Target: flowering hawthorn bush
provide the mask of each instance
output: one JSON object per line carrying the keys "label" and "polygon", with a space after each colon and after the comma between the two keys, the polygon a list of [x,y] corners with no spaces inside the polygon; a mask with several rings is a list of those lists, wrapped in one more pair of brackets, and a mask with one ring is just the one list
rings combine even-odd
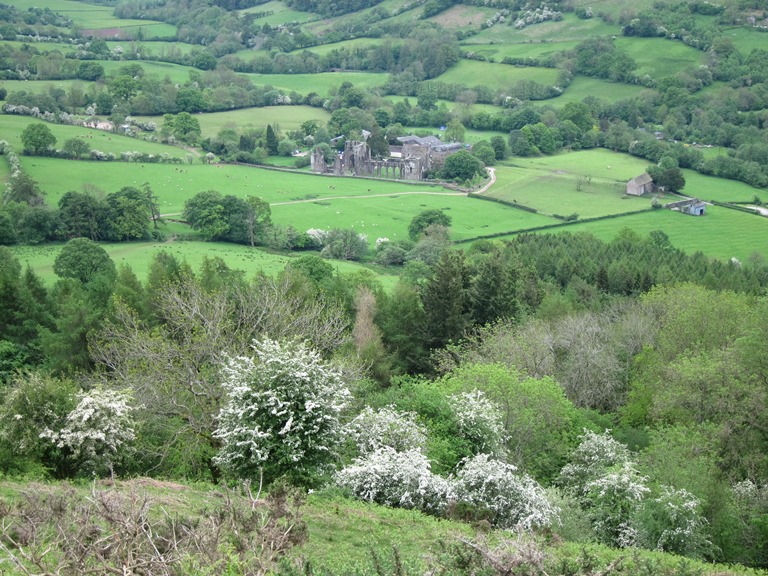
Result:
{"label": "flowering hawthorn bush", "polygon": [[283,343],[265,339],[252,342],[255,357],[234,357],[222,369],[223,378],[222,385],[226,398],[214,436],[222,441],[223,446],[215,461],[221,467],[241,477],[258,477],[262,470],[269,481],[284,474],[295,481],[306,482],[314,474],[330,463],[339,440],[341,426],[338,417],[351,396],[339,372],[324,362],[318,353],[302,343]]}
{"label": "flowering hawthorn bush", "polygon": [[371,408],[367,407],[345,427],[345,435],[354,441],[361,455],[365,455],[384,447],[389,447],[398,452],[413,450],[420,452],[424,452],[426,444],[426,433],[423,427],[415,421],[415,414],[411,412],[399,412],[392,406],[388,406],[375,411]]}
{"label": "flowering hawthorn bush", "polygon": [[455,415],[461,435],[471,443],[474,454],[480,453],[498,455],[503,454],[503,445],[504,431],[502,415],[496,404],[485,396],[483,392],[479,390],[449,396],[449,403]]}
{"label": "flowering hawthorn bush", "polygon": [[485,454],[480,454],[465,461],[455,477],[454,488],[457,501],[485,508],[491,512],[491,522],[498,527],[530,529],[550,526],[557,521],[558,511],[547,499],[544,489],[534,480],[526,474],[517,474],[515,466],[490,458]]}
{"label": "flowering hawthorn bush", "polygon": [[634,521],[641,502],[649,490],[645,484],[646,478],[640,475],[631,461],[614,467],[598,478],[587,483],[584,498],[588,514],[596,534],[603,543],[623,547],[633,546],[638,543],[637,527]]}
{"label": "flowering hawthorn bush", "polygon": [[415,509],[432,514],[440,514],[453,496],[451,484],[448,480],[431,472],[429,460],[418,450],[410,450],[399,452],[389,446],[384,446],[358,459],[351,465],[338,472],[335,478],[337,485],[349,489],[360,499],[388,506]]}
{"label": "flowering hawthorn bush", "polygon": [[588,490],[588,484],[599,477],[608,469],[617,465],[622,465],[630,461],[630,454],[628,448],[611,437],[608,430],[601,434],[597,434],[589,430],[585,430],[580,444],[572,454],[569,463],[562,468],[558,481],[566,490],[576,495],[584,495]]}
{"label": "flowering hawthorn bush", "polygon": [[74,459],[78,460],[84,469],[97,473],[109,470],[122,449],[135,438],[131,413],[133,409],[129,404],[130,394],[124,390],[105,390],[97,388],[87,393],[79,393],[77,406],[68,414],[64,425],[59,431],[45,430],[40,434],[40,438],[49,438],[60,448],[65,448],[70,450]]}

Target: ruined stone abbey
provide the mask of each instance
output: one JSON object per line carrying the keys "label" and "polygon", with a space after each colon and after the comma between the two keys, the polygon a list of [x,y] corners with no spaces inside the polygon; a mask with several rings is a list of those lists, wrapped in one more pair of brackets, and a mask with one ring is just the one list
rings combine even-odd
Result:
{"label": "ruined stone abbey", "polygon": [[423,180],[427,173],[440,168],[446,156],[465,148],[464,144],[458,143],[446,144],[432,136],[424,138],[408,136],[399,138],[403,145],[399,157],[394,155],[385,159],[372,159],[370,148],[366,142],[356,141],[347,141],[343,152],[337,155],[332,163],[326,162],[322,151],[314,150],[311,157],[311,166],[314,173],[331,174],[339,176],[348,175],[393,179],[414,180]]}

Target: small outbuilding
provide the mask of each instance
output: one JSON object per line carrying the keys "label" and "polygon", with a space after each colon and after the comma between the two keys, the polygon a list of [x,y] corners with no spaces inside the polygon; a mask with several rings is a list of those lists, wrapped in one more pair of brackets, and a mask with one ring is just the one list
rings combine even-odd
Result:
{"label": "small outbuilding", "polygon": [[701,201],[695,201],[687,205],[680,207],[680,211],[691,215],[700,216],[704,216],[705,212],[706,203]]}
{"label": "small outbuilding", "polygon": [[655,186],[651,177],[648,173],[644,173],[635,177],[628,182],[626,188],[626,195],[641,196],[646,193],[653,193],[655,190]]}

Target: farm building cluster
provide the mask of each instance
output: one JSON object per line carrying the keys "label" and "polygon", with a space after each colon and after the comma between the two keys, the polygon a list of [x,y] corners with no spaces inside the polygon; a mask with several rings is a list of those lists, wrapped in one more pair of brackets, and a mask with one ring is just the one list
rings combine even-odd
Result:
{"label": "farm building cluster", "polygon": [[[647,193],[653,193],[657,191],[657,187],[648,173],[644,173],[629,180],[626,186],[625,194],[631,196],[641,196]],[[687,198],[682,200],[670,203],[664,205],[664,208],[681,212],[687,214],[698,216],[703,216],[705,213],[706,203],[696,198]]]}
{"label": "farm building cluster", "polygon": [[321,150],[314,150],[311,157],[312,171],[319,174],[348,175],[410,180],[423,180],[428,173],[440,168],[446,157],[467,147],[464,143],[446,143],[434,136],[421,137],[413,136],[398,137],[401,145],[390,147],[391,157],[383,159],[372,159],[370,146],[364,141],[346,141],[344,151],[337,154],[332,162],[327,162]]}

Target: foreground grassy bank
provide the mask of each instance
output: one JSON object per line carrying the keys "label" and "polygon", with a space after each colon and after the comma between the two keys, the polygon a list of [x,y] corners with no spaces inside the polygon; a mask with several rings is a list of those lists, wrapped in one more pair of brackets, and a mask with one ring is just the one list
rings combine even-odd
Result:
{"label": "foreground grassy bank", "polygon": [[[13,527],[18,509],[31,500],[44,507],[55,504],[63,519],[90,502],[109,502],[113,516],[121,505],[126,513],[141,508],[145,523],[160,532],[161,525],[201,526],[215,516],[240,504],[262,519],[280,509],[283,519],[298,536],[277,555],[265,545],[260,554],[261,573],[280,574],[426,574],[624,574],[686,575],[691,574],[734,575],[767,573],[738,566],[714,565],[662,553],[629,549],[617,550],[587,542],[568,542],[553,534],[532,538],[525,534],[487,530],[465,523],[433,518],[414,511],[393,509],[351,500],[333,491],[282,499],[209,485],[172,483],[140,478],[127,481],[105,482],[75,486],[64,484],[43,485],[8,481],[0,482],[0,503],[5,513],[3,554],[0,560],[0,573],[9,575],[28,574],[22,553],[31,554],[36,547],[49,545],[41,542],[21,542]],[[227,574],[241,573],[243,556],[235,541],[220,541],[216,560]],[[206,565],[204,558],[187,559],[179,565],[184,567],[186,574],[208,574],[213,563]],[[262,542],[275,538],[265,523],[261,529]],[[102,530],[109,531],[110,519],[102,520]],[[57,562],[54,551],[46,557],[51,564]],[[50,533],[44,536],[53,543],[57,534]],[[23,568],[13,559],[21,560]]]}

